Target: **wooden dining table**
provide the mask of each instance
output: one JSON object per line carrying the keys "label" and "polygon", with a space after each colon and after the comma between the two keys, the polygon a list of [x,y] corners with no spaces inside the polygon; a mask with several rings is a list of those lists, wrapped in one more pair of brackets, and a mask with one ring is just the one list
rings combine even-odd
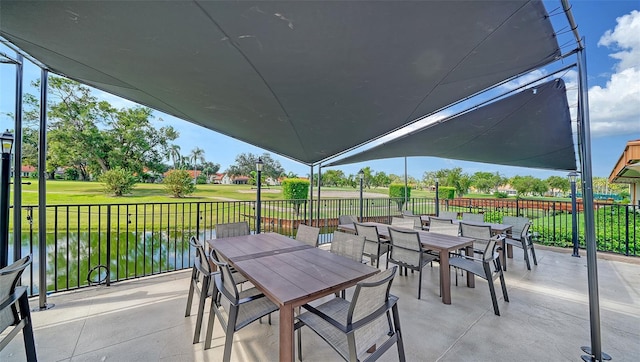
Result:
{"label": "wooden dining table", "polygon": [[[454,223],[462,223],[479,226],[490,226],[492,234],[504,234],[512,230],[512,225],[498,223],[478,222],[455,219],[451,221]],[[428,225],[429,220],[430,216],[426,215],[422,215],[421,218],[423,225]]]}
{"label": "wooden dining table", "polygon": [[[426,250],[430,250],[437,251],[439,256],[440,270],[440,281],[442,300],[443,304],[451,304],[451,281],[449,267],[449,253],[462,249],[469,255],[473,255],[473,243],[474,239],[466,237],[455,236],[435,233],[431,232],[415,230],[411,229],[418,232],[422,247]],[[382,239],[389,240],[389,232],[388,228],[392,225],[373,222],[366,222],[365,225],[375,225],[379,235]],[[338,226],[338,230],[345,232],[355,233],[355,228],[354,224],[342,224]],[[473,288],[475,285],[474,275],[471,273],[467,273],[467,286]]]}
{"label": "wooden dining table", "polygon": [[294,361],[294,309],[316,299],[332,294],[352,286],[365,279],[379,272],[377,268],[325,251],[276,233],[264,233],[251,235],[209,240],[209,245],[224,258],[272,301],[279,306],[280,321],[279,326],[279,351],[280,361]]}

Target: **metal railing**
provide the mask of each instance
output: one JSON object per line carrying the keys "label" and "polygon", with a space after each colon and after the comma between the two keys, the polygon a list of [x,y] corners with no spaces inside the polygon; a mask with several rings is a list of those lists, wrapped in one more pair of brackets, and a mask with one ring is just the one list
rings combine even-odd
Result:
{"label": "metal railing", "polygon": [[[21,255],[32,254],[37,262],[40,253],[46,253],[46,275],[47,293],[80,288],[99,283],[107,283],[188,268],[193,264],[193,253],[188,244],[189,236],[196,235],[202,240],[215,239],[215,224],[245,221],[255,230],[255,201],[222,201],[217,202],[204,202],[80,205],[53,205],[46,208],[47,225],[40,227],[33,221],[38,219],[38,206],[23,206],[22,211]],[[532,220],[535,241],[539,243],[565,247],[572,246],[572,213],[570,201],[513,200],[509,199],[456,199],[441,200],[440,210],[483,213],[487,222],[501,222],[503,216],[525,216]],[[597,250],[636,256],[640,255],[638,240],[640,229],[640,207],[605,203],[595,203]],[[309,201],[275,200],[261,202],[261,231],[294,236],[299,223],[308,223]],[[405,206],[402,199],[378,198],[364,198],[363,203],[363,217],[365,221],[389,222],[406,208],[416,214],[435,214],[435,200],[430,198],[410,198]],[[314,219],[310,224],[321,228],[320,243],[328,243],[341,215],[359,216],[360,199],[322,199],[313,201]],[[31,286],[30,294],[39,294],[38,272],[41,266],[34,262],[24,276],[23,284]],[[46,230],[46,250],[38,250],[38,232]],[[580,246],[585,246],[580,225]],[[578,222],[582,225],[582,214],[578,213]]]}

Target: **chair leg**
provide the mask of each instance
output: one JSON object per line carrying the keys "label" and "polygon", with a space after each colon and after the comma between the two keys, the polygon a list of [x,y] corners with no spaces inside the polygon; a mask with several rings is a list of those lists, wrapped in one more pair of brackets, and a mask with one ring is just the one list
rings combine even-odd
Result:
{"label": "chair leg", "polygon": [[202,324],[203,320],[204,310],[206,300],[209,287],[209,279],[205,278],[202,284],[202,288],[200,292],[200,298],[198,306],[197,316],[194,334],[193,341],[193,345],[199,342]]}
{"label": "chair leg", "polygon": [[223,354],[223,362],[230,362],[231,351],[233,342],[233,336],[235,331],[235,327],[237,320],[237,308],[232,307],[230,312],[226,330],[224,353]]}
{"label": "chair leg", "polygon": [[523,237],[522,246],[524,254],[524,257],[526,264],[528,270],[531,270],[530,262],[528,253],[528,249],[526,243],[526,239],[525,241]]}
{"label": "chair leg", "polygon": [[400,325],[400,321],[399,317],[397,304],[395,304],[392,309],[395,331],[397,335],[397,342],[396,340],[397,345],[399,360],[401,362],[405,362],[406,360],[404,349],[403,340]]}
{"label": "chair leg", "polygon": [[37,357],[36,352],[35,343],[32,325],[32,320],[30,314],[30,309],[26,292],[20,297],[18,302],[19,304],[20,312],[24,320],[26,320],[26,325],[24,326],[22,331],[25,348],[27,359],[28,362],[37,361]]}
{"label": "chair leg", "polygon": [[485,264],[484,267],[487,281],[489,286],[492,302],[495,315],[496,315],[500,316],[499,307],[498,308],[497,298],[495,290],[494,282],[490,268],[489,264]]}
{"label": "chair leg", "polygon": [[301,332],[301,328],[298,328],[297,331],[297,342],[298,356],[298,360],[301,361],[302,361],[302,343],[301,341],[302,337]]}
{"label": "chair leg", "polygon": [[[419,277],[418,294],[418,299],[421,299],[421,295],[422,277],[422,268],[420,268],[419,273]],[[413,273],[413,270],[412,271]]]}
{"label": "chair leg", "polygon": [[190,281],[190,285],[187,302],[185,314],[185,317],[188,317],[190,315],[194,290],[195,289],[194,285],[197,281],[197,270],[193,267],[192,274]]}
{"label": "chair leg", "polygon": [[532,256],[534,263],[534,265],[538,266],[537,265],[537,259],[535,253],[534,245],[533,242],[532,242],[530,247]]}
{"label": "chair leg", "polygon": [[215,320],[215,313],[214,308],[217,308],[216,303],[212,300],[208,322],[205,340],[205,345],[204,350],[208,349],[211,347],[213,332]]}

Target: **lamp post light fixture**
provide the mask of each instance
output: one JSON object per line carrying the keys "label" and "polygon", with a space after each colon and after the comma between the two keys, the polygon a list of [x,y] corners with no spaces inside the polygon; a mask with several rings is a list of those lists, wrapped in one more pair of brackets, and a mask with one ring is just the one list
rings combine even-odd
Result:
{"label": "lamp post light fixture", "polygon": [[436,177],[435,180],[435,211],[436,217],[439,217],[439,178]]}
{"label": "lamp post light fixture", "polygon": [[256,234],[259,234],[261,231],[261,176],[264,164],[260,157],[259,157],[256,163],[257,178],[256,179],[257,188],[256,201],[256,227],[255,225]]}
{"label": "lamp post light fixture", "polygon": [[579,252],[577,216],[576,186],[576,181],[578,173],[572,170],[567,176],[569,179],[571,187],[571,195],[572,217],[572,232],[573,250],[572,257],[580,257]]}
{"label": "lamp post light fixture", "polygon": [[360,222],[363,222],[363,188],[364,172],[361,168],[358,173],[359,181],[359,185],[360,195],[359,193],[360,199],[360,211],[359,209]]}
{"label": "lamp post light fixture", "polygon": [[14,136],[8,130],[0,135],[0,142],[2,147],[1,151],[0,178],[0,268],[4,268],[8,265],[9,231],[9,185],[10,173],[11,153],[14,141]]}

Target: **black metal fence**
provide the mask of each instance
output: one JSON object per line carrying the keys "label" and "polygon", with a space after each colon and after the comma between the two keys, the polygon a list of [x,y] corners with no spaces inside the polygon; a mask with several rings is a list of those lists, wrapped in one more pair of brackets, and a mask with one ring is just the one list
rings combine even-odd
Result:
{"label": "black metal fence", "polygon": [[[47,292],[55,292],[79,288],[98,283],[107,283],[188,268],[192,265],[193,254],[189,247],[188,238],[195,234],[202,240],[215,239],[215,224],[245,221],[255,230],[255,202],[251,201],[219,202],[149,203],[141,204],[80,205],[56,205],[47,207],[47,224],[40,227],[33,221],[38,219],[38,207],[25,205],[22,212],[21,255],[32,254],[37,262],[41,253],[46,253]],[[483,213],[487,222],[500,222],[505,215],[517,215],[529,217],[533,222],[534,239],[540,243],[565,247],[572,245],[572,212],[570,202],[556,201],[497,199],[456,199],[441,201],[440,210]],[[299,223],[309,223],[309,215],[313,215],[312,225],[322,228],[320,243],[329,242],[341,215],[360,215],[360,199],[323,199],[313,201],[313,208],[308,200],[297,201],[285,200],[265,201],[261,203],[261,231],[293,236]],[[621,205],[596,203],[595,218],[598,250],[636,256],[640,255],[638,236],[640,232],[640,207]],[[389,222],[406,208],[416,214],[435,214],[435,201],[429,198],[411,198],[405,206],[403,199],[377,198],[362,199],[363,218],[369,221]],[[25,274],[25,285],[31,285],[31,295],[39,294],[40,285],[36,277],[41,266],[34,262]],[[580,243],[584,248],[582,209],[579,203],[578,216]],[[38,250],[38,233],[46,229],[46,250]]]}

